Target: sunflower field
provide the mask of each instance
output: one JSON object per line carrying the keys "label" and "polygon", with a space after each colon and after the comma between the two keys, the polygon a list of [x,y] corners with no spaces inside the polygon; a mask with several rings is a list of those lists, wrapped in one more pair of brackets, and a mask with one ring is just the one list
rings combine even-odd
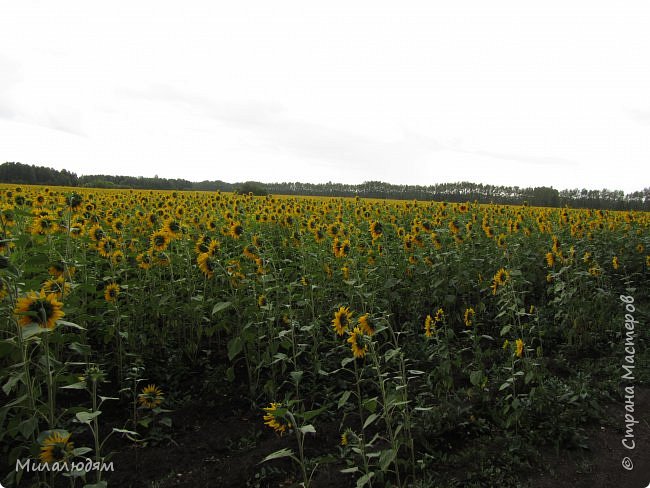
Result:
{"label": "sunflower field", "polygon": [[[304,486],[317,486],[318,472],[335,471],[341,476],[338,486],[437,486],[454,476],[462,486],[519,485],[518,469],[531,465],[540,446],[557,451],[585,444],[584,425],[602,415],[604,403],[618,399],[626,311],[620,295],[633,297],[641,322],[650,282],[650,215],[646,213],[411,201],[236,195],[231,193],[112,190],[0,185],[0,383],[3,400],[0,409],[0,463],[4,486],[111,486],[111,473],[96,468],[110,461],[112,452],[134,445],[144,449],[174,441],[173,411],[191,402],[209,403],[216,397],[243,399],[256,416],[261,435],[282,439],[279,448],[254,461]],[[648,331],[637,330],[637,382],[648,382],[647,354]],[[41,466],[64,462],[66,469],[20,470],[30,459]],[[320,432],[335,426],[336,442],[324,443]],[[459,452],[471,453],[473,468],[459,474],[455,468],[469,462]]]}

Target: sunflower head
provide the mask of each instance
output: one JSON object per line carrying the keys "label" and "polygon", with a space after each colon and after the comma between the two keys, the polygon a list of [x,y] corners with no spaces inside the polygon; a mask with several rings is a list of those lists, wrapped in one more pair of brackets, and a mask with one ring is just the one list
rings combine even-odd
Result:
{"label": "sunflower head", "polygon": [[43,440],[41,444],[40,453],[39,457],[42,463],[49,464],[64,462],[73,456],[73,443],[69,441],[71,434],[64,431],[51,431]]}
{"label": "sunflower head", "polygon": [[517,357],[521,358],[523,354],[524,348],[524,343],[522,339],[517,339],[516,342],[516,351],[515,353]]}
{"label": "sunflower head", "polygon": [[350,325],[351,320],[353,313],[349,311],[349,307],[345,307],[341,306],[338,311],[336,311],[333,319],[332,324],[338,336],[342,336]]}
{"label": "sunflower head", "polygon": [[269,407],[264,407],[263,410],[267,413],[263,416],[264,424],[270,427],[277,433],[281,435],[291,428],[291,424],[284,421],[284,410],[282,407],[281,403],[272,402]]}
{"label": "sunflower head", "polygon": [[375,332],[375,328],[372,322],[368,313],[367,313],[359,317],[358,322],[359,326],[364,335],[372,336]]}
{"label": "sunflower head", "polygon": [[471,327],[473,323],[474,315],[475,317],[475,313],[474,308],[470,307],[465,310],[464,315],[464,322],[467,327]]}
{"label": "sunflower head", "polygon": [[347,340],[351,347],[354,358],[363,358],[367,354],[368,346],[365,342],[363,333],[359,327],[355,327],[352,332],[349,332],[350,336]]}
{"label": "sunflower head", "polygon": [[14,312],[16,315],[20,316],[19,321],[20,325],[25,326],[31,323],[36,323],[41,327],[49,329],[54,329],[57,320],[61,319],[65,314],[61,309],[63,304],[57,300],[57,296],[53,293],[47,294],[42,289],[39,293],[31,292],[26,296],[18,299]]}
{"label": "sunflower head", "polygon": [[435,332],[435,323],[433,319],[430,315],[427,315],[425,319],[424,327],[425,331],[425,335],[428,339],[429,338],[433,336]]}
{"label": "sunflower head", "polygon": [[144,387],[138,397],[138,401],[140,405],[144,407],[149,409],[153,409],[161,405],[164,399],[163,391],[157,386],[153,384]]}
{"label": "sunflower head", "polygon": [[116,283],[111,283],[104,289],[104,297],[106,301],[112,303],[116,302],[120,292],[120,286]]}

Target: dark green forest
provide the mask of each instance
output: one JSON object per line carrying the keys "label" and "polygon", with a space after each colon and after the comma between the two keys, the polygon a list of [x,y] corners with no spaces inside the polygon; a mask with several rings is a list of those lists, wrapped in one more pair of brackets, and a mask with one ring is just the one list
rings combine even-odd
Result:
{"label": "dark green forest", "polygon": [[556,189],[547,187],[537,187],[499,186],[467,182],[443,183],[428,185],[397,185],[376,181],[370,181],[355,185],[329,182],[316,184],[295,182],[270,183],[252,182],[227,183],[222,180],[194,182],[183,179],[171,179],[154,177],[102,175],[78,175],[70,171],[14,162],[6,162],[0,166],[0,182],[5,183],[124,189],[231,191],[261,195],[265,194],[378,198],[382,199],[431,200],[455,202],[477,201],[481,203],[488,203],[542,206],[623,210],[650,210],[650,187],[627,194],[619,190]]}

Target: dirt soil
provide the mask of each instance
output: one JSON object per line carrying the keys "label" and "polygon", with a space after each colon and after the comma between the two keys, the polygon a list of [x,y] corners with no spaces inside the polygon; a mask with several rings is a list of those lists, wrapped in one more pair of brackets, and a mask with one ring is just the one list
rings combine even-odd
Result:
{"label": "dirt soil", "polygon": [[[260,412],[252,411],[243,414],[225,409],[194,406],[173,413],[174,436],[172,446],[124,447],[113,457],[115,472],[108,476],[109,486],[130,487],[266,487],[287,487],[300,480],[285,474],[291,471],[290,462],[285,459],[259,464],[264,457],[278,449],[294,447],[295,439],[291,436],[278,437],[263,425]],[[589,487],[594,488],[647,488],[650,484],[650,389],[637,389],[635,399],[635,418],[641,422],[634,426],[635,450],[624,449],[621,440],[625,435],[624,414],[624,403],[607,406],[607,418],[598,425],[589,426],[587,430],[589,450],[562,451],[559,456],[554,452],[540,452],[539,467],[534,472],[522,473],[520,485],[535,488]],[[354,477],[339,473],[345,466],[339,461],[317,469],[313,484],[315,488],[345,488],[355,486]],[[317,435],[307,443],[315,450],[306,454],[318,454],[318,446],[328,446],[320,452],[328,451],[340,441],[338,425],[319,425]],[[623,469],[622,462],[628,456],[634,465],[632,470]]]}

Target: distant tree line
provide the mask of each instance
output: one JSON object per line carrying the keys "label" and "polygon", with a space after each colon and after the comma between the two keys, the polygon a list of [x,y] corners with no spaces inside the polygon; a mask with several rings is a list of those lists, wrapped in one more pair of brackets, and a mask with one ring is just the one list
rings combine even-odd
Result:
{"label": "distant tree line", "polygon": [[619,190],[588,190],[584,189],[558,190],[547,187],[529,187],[484,185],[469,182],[443,183],[425,186],[419,185],[397,185],[376,181],[369,181],[357,185],[328,182],[317,184],[295,182],[265,183],[250,181],[239,183],[228,183],[220,180],[195,182],[179,179],[105,175],[88,175],[78,176],[70,171],[12,162],[0,164],[0,182],[5,183],[124,189],[227,191],[234,191],[244,194],[264,195],[269,194],[344,197],[359,197],[383,199],[430,200],[456,202],[477,201],[481,203],[489,203],[557,207],[567,205],[574,208],[584,208],[626,210],[650,210],[650,187],[627,194]]}

